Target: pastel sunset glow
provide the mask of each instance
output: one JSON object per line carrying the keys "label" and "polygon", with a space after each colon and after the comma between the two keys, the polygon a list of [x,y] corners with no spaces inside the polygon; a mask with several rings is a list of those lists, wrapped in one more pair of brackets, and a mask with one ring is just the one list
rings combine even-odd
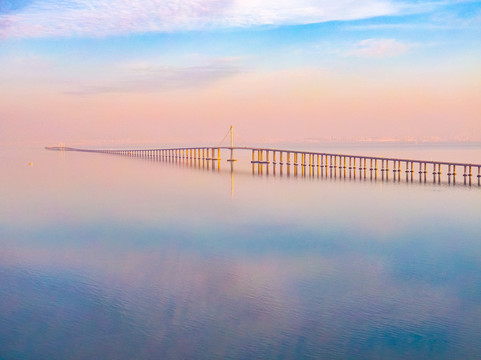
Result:
{"label": "pastel sunset glow", "polygon": [[218,142],[232,123],[243,144],[303,141],[349,141],[382,140],[417,141],[481,141],[481,1],[347,0],[242,0],[71,0],[1,0],[0,8],[0,144],[122,144],[145,143],[166,144]]}

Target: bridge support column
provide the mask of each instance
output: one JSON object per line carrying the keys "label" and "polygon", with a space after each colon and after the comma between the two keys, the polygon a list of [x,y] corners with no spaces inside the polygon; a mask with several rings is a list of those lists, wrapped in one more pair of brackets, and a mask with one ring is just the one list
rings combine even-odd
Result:
{"label": "bridge support column", "polygon": [[263,168],[261,163],[263,160],[263,150],[258,150],[258,173],[261,174],[262,174],[263,170],[262,172]]}
{"label": "bridge support column", "polygon": [[270,152],[267,148],[266,150],[266,158],[265,163],[266,175],[269,175],[269,165],[270,161],[269,163]]}
{"label": "bridge support column", "polygon": [[312,176],[313,165],[312,160],[313,162],[313,154],[309,154],[309,175]]}
{"label": "bridge support column", "polygon": [[305,160],[305,155],[303,152],[301,155],[301,165],[302,175],[304,176],[306,175],[305,168],[306,167]]}
{"label": "bridge support column", "polygon": [[290,153],[288,152],[286,152],[286,164],[287,176],[290,176]]}

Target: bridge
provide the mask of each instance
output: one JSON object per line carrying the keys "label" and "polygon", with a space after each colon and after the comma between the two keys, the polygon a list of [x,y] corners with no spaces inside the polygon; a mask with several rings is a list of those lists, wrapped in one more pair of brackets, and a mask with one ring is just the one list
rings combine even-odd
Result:
{"label": "bridge", "polygon": [[232,125],[230,129],[231,141],[231,146],[215,146],[159,148],[145,149],[85,149],[62,146],[46,147],[47,150],[73,151],[110,154],[134,157],[147,158],[171,162],[188,162],[192,165],[215,168],[220,169],[221,159],[221,150],[229,150],[230,158],[226,159],[232,166],[236,160],[234,156],[235,151],[248,151],[252,153],[252,172],[260,174],[279,171],[279,174],[309,176],[336,177],[367,179],[374,179],[389,180],[391,176],[394,181],[402,181],[401,173],[405,173],[405,181],[414,182],[414,173],[418,174],[419,182],[427,183],[428,173],[432,173],[432,182],[440,184],[442,180],[446,180],[450,184],[456,184],[457,171],[461,168],[464,185],[472,185],[473,171],[477,172],[477,185],[481,187],[481,164],[412,159],[395,158],[332,153],[256,147],[233,146],[233,130]]}

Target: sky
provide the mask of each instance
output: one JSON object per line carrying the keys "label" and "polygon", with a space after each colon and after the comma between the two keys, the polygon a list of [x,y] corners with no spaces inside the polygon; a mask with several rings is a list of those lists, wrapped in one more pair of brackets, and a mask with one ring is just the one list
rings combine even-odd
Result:
{"label": "sky", "polygon": [[25,144],[46,145],[65,144],[165,144],[218,145],[232,124],[235,130],[237,144],[342,141],[481,141],[481,1],[456,0],[203,0],[0,0],[0,145]]}

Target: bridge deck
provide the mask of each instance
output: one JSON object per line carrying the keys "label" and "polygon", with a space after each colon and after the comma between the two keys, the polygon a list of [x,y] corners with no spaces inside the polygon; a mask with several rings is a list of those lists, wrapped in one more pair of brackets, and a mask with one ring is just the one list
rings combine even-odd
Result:
{"label": "bridge deck", "polygon": [[[220,150],[244,150],[258,152],[266,152],[292,154],[299,154],[320,156],[337,157],[349,159],[375,160],[396,162],[405,163],[428,164],[437,165],[460,166],[464,166],[476,168],[481,168],[481,163],[471,163],[416,159],[375,156],[370,156],[354,154],[345,154],[335,153],[285,149],[254,147],[244,147],[238,146],[232,147],[220,146],[222,147],[201,146],[199,147],[185,147],[163,148],[133,149],[85,149],[69,147],[46,147],[46,149],[51,150],[76,151],[86,152],[109,153],[132,152],[179,151],[186,150]],[[218,160],[209,157],[208,160]],[[263,162],[261,159],[256,162]]]}

